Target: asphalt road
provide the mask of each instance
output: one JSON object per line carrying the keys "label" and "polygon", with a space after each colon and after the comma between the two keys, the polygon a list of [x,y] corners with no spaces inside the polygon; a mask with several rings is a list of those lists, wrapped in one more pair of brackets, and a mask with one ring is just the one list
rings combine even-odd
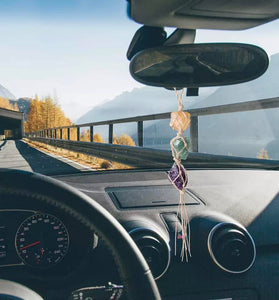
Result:
{"label": "asphalt road", "polygon": [[89,170],[93,170],[92,169],[65,158],[51,154],[46,153],[36,149],[30,146],[22,140],[10,140],[6,141],[0,141],[0,168],[8,168],[17,169],[35,172],[47,175],[67,174],[80,172]]}

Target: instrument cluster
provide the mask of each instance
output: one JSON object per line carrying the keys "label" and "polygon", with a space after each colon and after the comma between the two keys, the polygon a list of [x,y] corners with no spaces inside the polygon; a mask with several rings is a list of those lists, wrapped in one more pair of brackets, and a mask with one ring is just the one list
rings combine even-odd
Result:
{"label": "instrument cluster", "polygon": [[30,210],[13,209],[9,210],[0,210],[0,267],[8,266],[25,265],[35,268],[42,269],[47,269],[53,267],[64,260],[64,258],[68,255],[71,243],[70,233],[68,229],[61,219],[51,214],[47,213]]}

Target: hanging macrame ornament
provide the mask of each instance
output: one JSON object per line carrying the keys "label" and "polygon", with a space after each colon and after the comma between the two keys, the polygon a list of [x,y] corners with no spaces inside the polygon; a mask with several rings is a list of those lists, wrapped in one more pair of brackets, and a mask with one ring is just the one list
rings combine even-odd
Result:
{"label": "hanging macrame ornament", "polygon": [[[188,182],[188,178],[186,170],[181,162],[182,158],[184,160],[188,157],[189,151],[189,139],[183,136],[184,133],[190,125],[190,114],[183,111],[183,107],[182,100],[184,92],[184,88],[179,96],[178,91],[174,88],[177,97],[178,103],[178,111],[172,112],[171,117],[170,125],[173,129],[177,131],[177,134],[170,142],[174,163],[172,167],[168,173],[169,178],[174,187],[178,190],[180,195],[179,204],[177,213],[180,217],[182,230],[181,228],[182,244],[181,253],[180,253],[182,262],[185,259],[187,262],[190,255],[191,257],[190,244],[190,226],[185,202],[184,198],[186,191],[186,187]],[[175,240],[177,240],[177,227],[176,225],[175,236]],[[175,256],[176,254],[176,243],[175,245]]]}

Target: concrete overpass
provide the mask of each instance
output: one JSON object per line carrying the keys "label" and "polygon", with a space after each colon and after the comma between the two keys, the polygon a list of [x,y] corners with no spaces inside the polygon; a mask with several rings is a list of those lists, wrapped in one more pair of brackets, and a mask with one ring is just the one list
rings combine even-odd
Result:
{"label": "concrete overpass", "polygon": [[23,137],[24,135],[24,113],[22,112],[15,111],[2,108],[0,108],[0,135],[4,135],[5,130],[11,130],[14,139],[19,139]]}

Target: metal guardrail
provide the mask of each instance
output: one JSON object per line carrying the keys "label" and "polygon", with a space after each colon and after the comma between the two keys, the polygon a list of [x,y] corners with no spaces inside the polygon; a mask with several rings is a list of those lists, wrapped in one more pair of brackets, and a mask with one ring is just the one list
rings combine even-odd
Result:
{"label": "metal guardrail", "polygon": [[170,166],[171,162],[171,152],[169,151],[152,149],[148,148],[117,145],[101,143],[94,143],[78,141],[73,141],[49,138],[33,137],[31,140],[47,144],[56,147],[63,148],[68,150],[85,154],[95,156],[125,164],[132,166],[139,167],[149,168],[154,167],[163,167]]}
{"label": "metal guardrail", "polygon": [[[170,168],[173,163],[171,151],[154,149],[141,147],[136,147],[117,145],[98,143],[82,142],[65,140],[48,138],[33,137],[31,140],[81,153],[99,157],[136,167],[145,169],[152,168]],[[196,168],[200,167],[205,168],[250,168],[279,169],[279,161],[271,160],[236,157],[234,157],[191,152],[184,164],[187,168]]]}
{"label": "metal guardrail", "polygon": [[[145,160],[147,165],[149,162],[156,163],[158,166],[167,165],[171,156],[170,151],[144,148],[144,140],[143,121],[169,119],[171,112],[163,113],[111,120],[59,127],[46,129],[26,134],[27,138],[70,150],[83,153],[132,165],[139,165],[143,166]],[[193,109],[186,110],[191,114],[190,136],[192,152],[198,152],[199,136],[199,117],[201,116],[240,112],[277,108],[279,107],[279,97],[273,98],[216,106]],[[137,137],[138,147],[133,147],[117,145],[113,145],[113,128],[114,124],[127,123],[132,123],[137,122]],[[108,125],[109,144],[94,143],[94,126]],[[90,142],[80,142],[80,129],[84,127],[89,127],[90,135]],[[70,128],[76,128],[76,137],[77,141],[71,141]],[[67,140],[58,139],[57,134],[59,130],[62,138],[64,130],[67,130]],[[157,156],[161,157],[159,161],[155,161]]]}
{"label": "metal guardrail", "polygon": [[[136,147],[117,145],[72,141],[57,139],[34,137],[31,140],[66,149],[77,152],[99,157],[110,160],[115,161],[132,166],[145,169],[152,168],[170,168],[173,163],[171,153],[171,151],[154,149],[141,147]],[[200,167],[205,168],[229,168],[227,167],[236,168],[250,168],[275,169],[279,169],[279,161],[262,159],[238,157],[191,152],[184,164],[187,168],[196,168]]]}

